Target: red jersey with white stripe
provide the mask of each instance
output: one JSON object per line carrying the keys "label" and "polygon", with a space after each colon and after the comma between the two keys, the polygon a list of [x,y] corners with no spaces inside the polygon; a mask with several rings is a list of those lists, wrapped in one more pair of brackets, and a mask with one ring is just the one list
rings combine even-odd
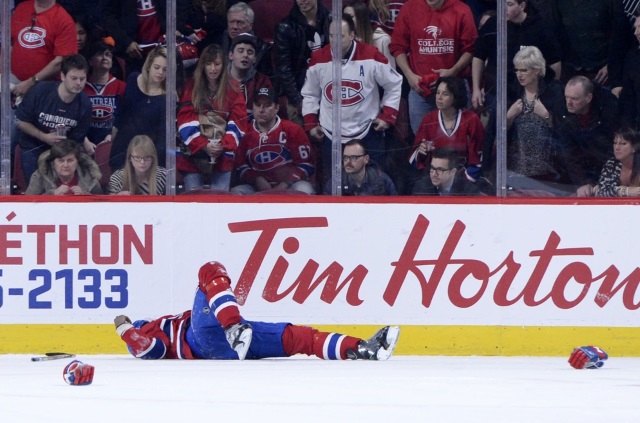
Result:
{"label": "red jersey with white stripe", "polygon": [[[386,57],[373,46],[354,41],[351,53],[342,65],[341,114],[342,143],[352,139],[361,138],[367,133],[374,119],[379,118],[393,125],[397,117],[401,93],[402,78],[390,65]],[[303,99],[302,113],[304,117],[305,129],[310,130],[320,124],[326,135],[330,137],[333,123],[332,115],[333,99],[332,61],[331,46],[327,45],[321,49],[312,53],[306,80],[301,92]],[[384,95],[381,101],[379,94],[379,87],[384,88]]]}
{"label": "red jersey with white stripe", "polygon": [[194,357],[186,340],[186,333],[190,323],[191,311],[187,311],[177,315],[167,315],[146,323],[139,328],[131,327],[122,334],[122,338],[132,352],[135,357],[145,359],[193,359]]}
{"label": "red jersey with white stripe", "polygon": [[435,148],[446,147],[450,147],[459,152],[462,157],[466,158],[466,164],[473,165],[477,165],[481,163],[481,156],[485,135],[485,131],[480,119],[475,112],[468,110],[459,110],[454,127],[449,132],[443,121],[440,110],[435,110],[426,114],[422,121],[416,134],[410,162],[416,164],[419,170],[426,166],[426,155],[417,154],[417,150],[422,140],[433,141]]}
{"label": "red jersey with white stripe", "polygon": [[258,176],[262,176],[274,185],[280,182],[295,182],[308,179],[315,169],[314,161],[309,140],[301,126],[287,120],[283,120],[276,116],[276,121],[273,127],[267,132],[262,132],[257,129],[255,122],[242,139],[236,152],[235,167],[240,173],[240,178],[244,183],[253,184]]}
{"label": "red jersey with white stripe", "polygon": [[[227,122],[224,135],[221,141],[225,151],[217,160],[213,170],[217,172],[231,171],[233,167],[234,153],[238,146],[240,140],[244,135],[247,125],[247,114],[244,99],[235,80],[231,80],[227,89],[225,104],[221,105],[214,98],[210,98],[211,108]],[[210,141],[201,134],[198,112],[191,101],[194,87],[193,79],[189,79],[186,83],[181,98],[181,105],[178,110],[177,115],[178,132],[184,143],[189,149],[192,155],[203,154],[203,150]],[[178,154],[176,161],[177,169],[184,172],[199,173],[198,167],[188,158]],[[200,113],[205,113],[210,110],[204,110]]]}

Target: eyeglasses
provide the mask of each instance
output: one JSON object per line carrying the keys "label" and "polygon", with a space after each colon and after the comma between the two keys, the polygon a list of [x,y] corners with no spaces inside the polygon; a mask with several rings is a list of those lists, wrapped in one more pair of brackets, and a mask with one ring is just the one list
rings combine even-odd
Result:
{"label": "eyeglasses", "polygon": [[33,13],[31,17],[31,24],[30,31],[33,31],[35,25],[37,20],[37,16],[36,13]]}
{"label": "eyeglasses", "polygon": [[145,157],[137,156],[132,156],[134,155],[130,156],[132,160],[139,163],[142,162],[151,162],[153,161],[153,157],[151,156],[143,156]]}
{"label": "eyeglasses", "polygon": [[342,159],[344,163],[345,162],[350,162],[348,161],[354,162],[361,158],[365,156],[367,154],[362,154],[360,155],[343,155]]}
{"label": "eyeglasses", "polygon": [[440,176],[444,173],[449,171],[453,168],[436,168],[432,166],[430,166],[430,170],[429,168],[430,173],[434,173],[438,176]]}
{"label": "eyeglasses", "polygon": [[525,68],[519,69],[517,68],[513,70],[515,71],[513,72],[518,73],[522,73],[526,74],[530,72],[532,70],[529,68]]}

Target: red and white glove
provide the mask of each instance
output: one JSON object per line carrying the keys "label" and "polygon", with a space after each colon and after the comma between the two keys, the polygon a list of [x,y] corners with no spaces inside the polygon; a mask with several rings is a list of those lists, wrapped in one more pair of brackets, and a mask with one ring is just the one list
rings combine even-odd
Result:
{"label": "red and white glove", "polygon": [[583,346],[581,347],[576,347],[571,354],[568,361],[571,366],[577,369],[596,369],[601,367],[604,365],[604,361],[608,359],[608,354],[597,346]]}
{"label": "red and white glove", "polygon": [[73,360],[64,368],[63,373],[63,378],[68,384],[73,385],[79,386],[84,385],[88,385],[92,383],[94,374],[94,366],[87,364],[83,363],[78,360]]}

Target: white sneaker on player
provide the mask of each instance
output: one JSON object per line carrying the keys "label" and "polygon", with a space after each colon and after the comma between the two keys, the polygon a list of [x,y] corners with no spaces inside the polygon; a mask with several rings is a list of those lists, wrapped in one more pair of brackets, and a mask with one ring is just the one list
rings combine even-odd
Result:
{"label": "white sneaker on player", "polygon": [[239,360],[244,360],[248,351],[252,338],[252,329],[250,325],[246,323],[238,323],[227,328],[225,331],[226,338],[231,348],[237,352]]}
{"label": "white sneaker on player", "polygon": [[363,340],[359,343],[356,351],[352,350],[347,351],[347,356],[351,359],[374,360],[387,360],[392,354],[398,341],[400,330],[399,326],[386,326],[375,333],[374,336],[367,340]]}

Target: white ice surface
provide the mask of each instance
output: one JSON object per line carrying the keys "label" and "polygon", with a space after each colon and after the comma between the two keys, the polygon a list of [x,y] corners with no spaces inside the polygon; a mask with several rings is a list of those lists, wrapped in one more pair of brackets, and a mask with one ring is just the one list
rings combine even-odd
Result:
{"label": "white ice surface", "polygon": [[62,369],[71,359],[32,363],[27,355],[0,355],[0,423],[57,422],[130,423],[181,422],[195,423],[206,422],[296,423],[319,422],[582,422],[640,422],[640,358],[612,358],[599,370],[575,370],[562,358],[518,357],[425,357],[395,356],[384,362],[325,361],[314,358],[299,357],[253,361],[142,361],[129,356],[80,356],[76,358],[96,366],[93,385],[79,387],[69,386],[62,380]]}

